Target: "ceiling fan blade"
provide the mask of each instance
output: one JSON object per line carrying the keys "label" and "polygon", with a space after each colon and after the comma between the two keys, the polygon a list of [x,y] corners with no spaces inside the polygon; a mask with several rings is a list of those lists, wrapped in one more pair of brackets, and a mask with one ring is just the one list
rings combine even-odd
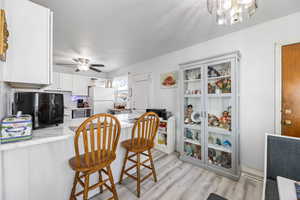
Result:
{"label": "ceiling fan blade", "polygon": [[64,66],[77,66],[77,64],[63,63],[55,63],[55,65]]}
{"label": "ceiling fan blade", "polygon": [[93,67],[89,67],[89,69],[97,72],[102,72],[102,71],[98,69]]}
{"label": "ceiling fan blade", "polygon": [[92,64],[89,66],[94,67],[106,67],[102,64]]}

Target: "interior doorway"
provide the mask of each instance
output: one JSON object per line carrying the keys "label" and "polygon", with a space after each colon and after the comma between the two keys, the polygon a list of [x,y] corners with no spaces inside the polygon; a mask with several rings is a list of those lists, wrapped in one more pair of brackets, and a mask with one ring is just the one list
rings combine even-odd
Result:
{"label": "interior doorway", "polygon": [[281,113],[281,134],[287,136],[300,137],[300,42],[295,44],[285,45],[281,47],[282,73],[282,81]]}
{"label": "interior doorway", "polygon": [[150,96],[152,88],[151,87],[151,75],[148,73],[145,73],[141,74],[137,74],[132,76],[132,108],[137,111],[144,112],[145,112],[146,109],[150,107]]}

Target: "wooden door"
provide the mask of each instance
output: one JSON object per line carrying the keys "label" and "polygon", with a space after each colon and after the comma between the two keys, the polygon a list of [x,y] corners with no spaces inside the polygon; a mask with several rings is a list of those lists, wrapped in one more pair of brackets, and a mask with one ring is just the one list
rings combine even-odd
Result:
{"label": "wooden door", "polygon": [[133,75],[132,86],[132,106],[135,110],[144,112],[150,105],[149,106],[150,91],[151,93],[150,84],[151,84],[150,75],[146,73],[146,74]]}
{"label": "wooden door", "polygon": [[296,44],[288,45],[282,47],[282,134],[287,136],[300,137],[300,43]]}

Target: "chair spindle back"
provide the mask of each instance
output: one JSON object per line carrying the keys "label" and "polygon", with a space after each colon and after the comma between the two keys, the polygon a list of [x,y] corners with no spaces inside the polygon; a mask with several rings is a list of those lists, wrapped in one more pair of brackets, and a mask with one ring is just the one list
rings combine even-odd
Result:
{"label": "chair spindle back", "polygon": [[[83,150],[84,161],[85,165],[90,166],[91,164],[101,160],[108,156],[115,154],[120,135],[121,127],[119,120],[111,114],[105,114],[97,114],[91,117],[84,121],[76,131],[76,134],[74,140],[75,151],[76,161],[80,164],[80,154]],[[83,141],[83,148],[80,148],[81,145],[80,140],[81,138]]]}
{"label": "chair spindle back", "polygon": [[160,121],[159,117],[156,113],[152,112],[150,112],[143,114],[135,123],[132,131],[131,144],[134,145],[149,145],[149,143],[153,143],[159,126]]}

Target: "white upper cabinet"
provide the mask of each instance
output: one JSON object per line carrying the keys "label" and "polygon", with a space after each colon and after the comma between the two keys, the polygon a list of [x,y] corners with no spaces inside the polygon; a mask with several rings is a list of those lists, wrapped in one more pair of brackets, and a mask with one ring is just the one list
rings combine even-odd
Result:
{"label": "white upper cabinet", "polygon": [[60,79],[61,86],[61,90],[66,91],[72,91],[73,89],[73,75],[71,74],[61,74]]}
{"label": "white upper cabinet", "polygon": [[52,83],[52,14],[49,9],[26,0],[5,0],[4,4],[4,8],[6,12],[8,29],[10,34],[8,41],[9,46],[7,54],[7,59],[5,64],[4,77],[5,81],[13,83],[25,83],[35,85],[46,85]]}
{"label": "white upper cabinet", "polygon": [[73,90],[72,94],[74,95],[83,96],[88,96],[88,89],[89,81],[89,77],[76,75],[73,75]]}
{"label": "white upper cabinet", "polygon": [[73,76],[72,74],[68,74],[56,72],[53,72],[53,81],[51,85],[46,88],[45,89],[45,90],[54,91],[70,91],[70,93],[73,89]]}

